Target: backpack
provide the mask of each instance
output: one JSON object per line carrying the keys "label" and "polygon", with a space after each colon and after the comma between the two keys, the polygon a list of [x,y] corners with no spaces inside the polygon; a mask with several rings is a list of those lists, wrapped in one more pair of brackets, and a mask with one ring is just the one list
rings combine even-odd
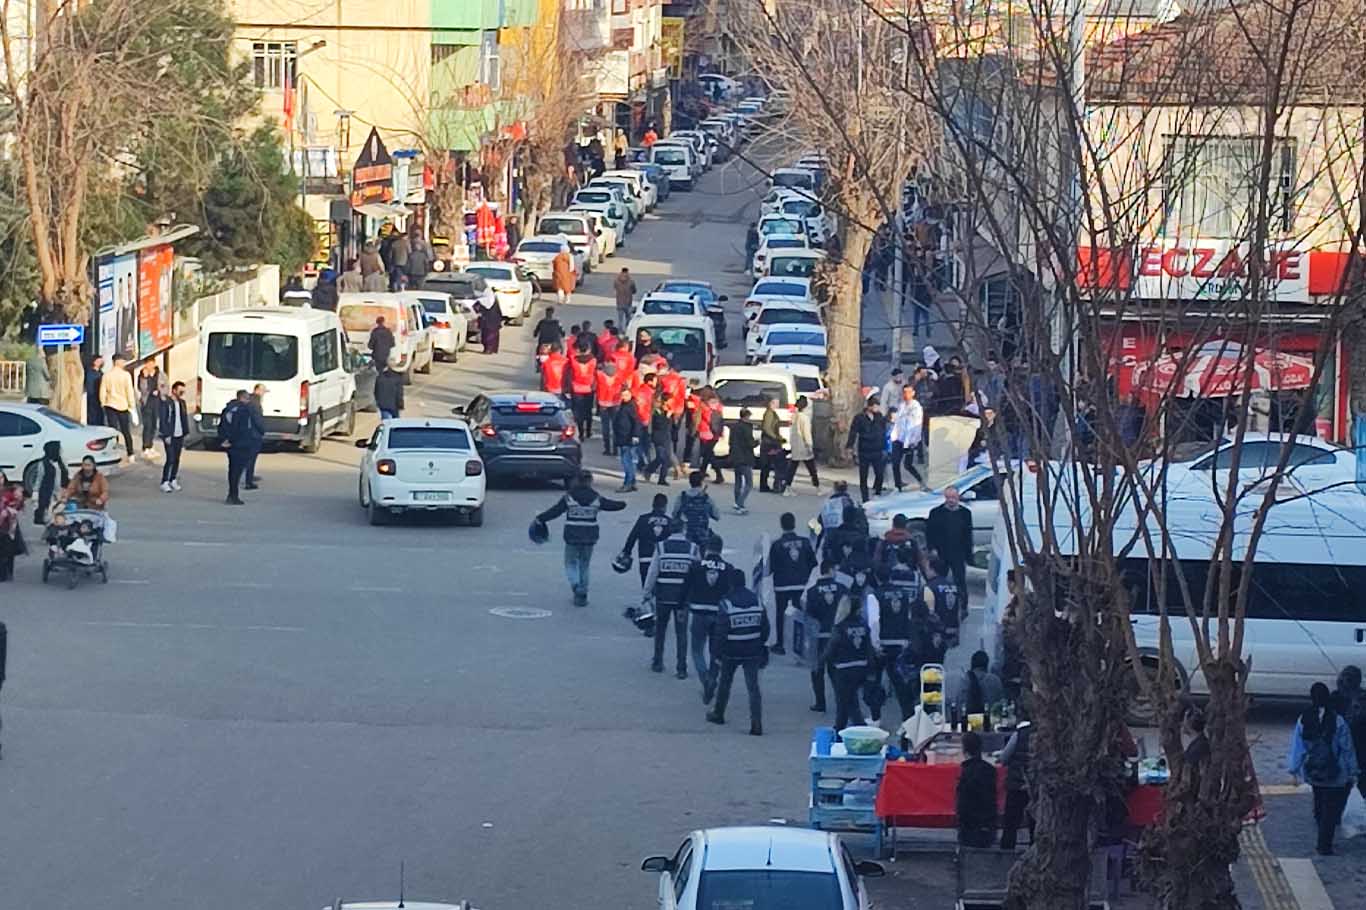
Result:
{"label": "backpack", "polygon": [[221,413],[217,429],[217,438],[221,441],[230,441],[233,434],[232,431],[234,420],[238,410],[237,406],[238,402],[235,399],[227,404]]}
{"label": "backpack", "polygon": [[[1341,769],[1333,742],[1335,729],[1320,730],[1319,735],[1309,741],[1304,767],[1306,781],[1312,785],[1323,786],[1335,785],[1339,782]],[[1332,719],[1336,727],[1336,715],[1326,715],[1324,719]]]}

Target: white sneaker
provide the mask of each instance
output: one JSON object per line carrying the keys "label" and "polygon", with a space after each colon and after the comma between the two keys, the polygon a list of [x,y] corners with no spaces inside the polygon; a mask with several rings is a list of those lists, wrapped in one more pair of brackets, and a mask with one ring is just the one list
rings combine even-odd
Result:
{"label": "white sneaker", "polygon": [[136,463],[136,455],[130,453],[128,456],[128,460],[130,464]]}
{"label": "white sneaker", "polygon": [[162,482],[160,486],[161,491],[165,493],[169,493],[173,492],[173,488],[170,482]]}
{"label": "white sneaker", "polygon": [[172,491],[178,492],[182,489],[181,485],[178,480],[170,480],[169,483]]}

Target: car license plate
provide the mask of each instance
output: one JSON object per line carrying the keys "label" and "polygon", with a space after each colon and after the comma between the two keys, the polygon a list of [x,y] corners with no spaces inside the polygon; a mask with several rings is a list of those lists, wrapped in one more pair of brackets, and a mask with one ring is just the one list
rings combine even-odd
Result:
{"label": "car license plate", "polygon": [[451,494],[446,491],[415,491],[413,494],[414,501],[425,502],[445,502],[450,500]]}
{"label": "car license plate", "polygon": [[519,443],[543,444],[549,441],[549,435],[545,433],[527,432],[519,432],[514,435],[514,440]]}

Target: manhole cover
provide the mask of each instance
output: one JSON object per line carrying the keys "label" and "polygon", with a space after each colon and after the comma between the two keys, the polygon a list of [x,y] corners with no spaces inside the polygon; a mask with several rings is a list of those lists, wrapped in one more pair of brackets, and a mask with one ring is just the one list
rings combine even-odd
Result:
{"label": "manhole cover", "polygon": [[491,614],[505,618],[518,619],[538,619],[547,618],[553,615],[551,611],[537,608],[521,607],[499,607],[490,609]]}

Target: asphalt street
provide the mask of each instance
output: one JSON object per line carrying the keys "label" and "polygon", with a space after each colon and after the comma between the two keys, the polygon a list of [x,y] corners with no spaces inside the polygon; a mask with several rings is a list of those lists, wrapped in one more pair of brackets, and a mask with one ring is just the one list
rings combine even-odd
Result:
{"label": "asphalt street", "polygon": [[[5,721],[0,784],[0,905],[123,908],[317,908],[335,899],[394,898],[404,863],[409,898],[471,901],[483,908],[577,907],[644,908],[655,904],[655,878],[637,870],[643,855],[671,851],[692,827],[806,819],[811,695],[806,672],[777,657],[763,676],[766,736],[749,737],[743,691],[735,693],[725,728],[704,723],[699,682],[648,673],[649,645],[620,615],[638,596],[638,576],[611,573],[609,559],[658,488],[643,482],[626,512],[605,516],[588,609],[573,609],[563,575],[558,534],[543,548],[528,543],[526,526],[559,495],[548,485],[502,485],[491,489],[483,528],[418,520],[371,528],[356,501],[358,453],[351,438],[332,438],[316,456],[270,451],[259,460],[264,486],[241,508],[224,507],[224,456],[200,451],[186,453],[183,493],[162,495],[152,468],[139,464],[112,484],[120,541],[108,549],[112,581],[71,590],[39,582],[39,559],[21,559],[15,583],[0,590],[0,617],[9,625],[9,673],[0,703]],[[743,242],[759,179],[748,167],[727,165],[663,204],[587,282],[563,316],[600,323],[614,314],[610,285],[617,268],[630,267],[642,292],[669,275],[711,279],[732,301],[730,362],[739,360],[739,305],[750,284],[742,270]],[[410,389],[408,413],[443,415],[481,390],[534,387],[527,329],[506,329],[498,356],[469,350]],[[748,567],[757,541],[790,508],[804,523],[821,502],[803,480],[794,499],[754,494],[746,518],[729,513],[730,486],[712,488],[724,515],[718,527],[733,561]],[[1274,777],[1286,726],[1281,713],[1257,729],[1276,744],[1258,757],[1264,782]],[[608,496],[620,479],[594,439],[585,448]],[[905,904],[903,882],[882,904]]]}

